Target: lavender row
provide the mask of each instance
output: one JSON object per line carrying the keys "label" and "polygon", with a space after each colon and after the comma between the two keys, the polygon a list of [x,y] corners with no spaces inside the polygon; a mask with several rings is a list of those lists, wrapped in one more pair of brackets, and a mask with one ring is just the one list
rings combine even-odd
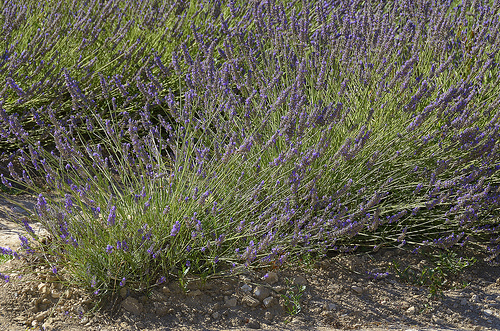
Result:
{"label": "lavender row", "polygon": [[[173,267],[201,273],[223,266],[282,264],[291,257],[309,252],[351,251],[361,246],[376,250],[383,245],[396,245],[417,251],[426,246],[446,249],[475,242],[489,244],[490,260],[498,256],[500,165],[499,161],[498,5],[419,2],[358,3],[330,1],[206,2],[194,7],[180,1],[170,6],[185,23],[170,54],[136,53],[141,69],[119,68],[130,80],[98,72],[93,79],[82,77],[78,68],[63,67],[58,78],[61,89],[49,88],[57,96],[64,86],[71,100],[62,103],[54,101],[29,111],[38,127],[52,136],[56,148],[48,150],[31,136],[23,121],[29,115],[15,112],[17,78],[8,76],[0,117],[3,137],[20,145],[1,181],[22,183],[40,192],[36,217],[55,238],[54,255],[63,250],[65,258],[56,263],[72,265],[76,280],[98,294],[112,291],[116,279],[138,288],[161,282]],[[49,199],[46,188],[60,196],[61,204]],[[157,28],[147,34],[159,43]],[[26,253],[33,251],[27,238],[23,243]],[[104,110],[97,96],[109,104]]]}

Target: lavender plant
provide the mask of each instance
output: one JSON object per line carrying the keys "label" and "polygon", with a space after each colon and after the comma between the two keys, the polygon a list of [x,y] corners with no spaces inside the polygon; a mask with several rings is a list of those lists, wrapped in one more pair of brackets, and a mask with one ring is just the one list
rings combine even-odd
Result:
{"label": "lavender plant", "polygon": [[[0,112],[2,139],[18,146],[2,179],[4,185],[21,184],[39,194],[35,218],[50,232],[50,241],[33,236],[23,239],[23,256],[32,256],[41,247],[54,265],[70,274],[73,282],[101,296],[126,286],[140,291],[179,275],[178,269],[200,274],[248,266],[281,265],[298,255],[336,251],[346,252],[362,247],[376,250],[383,245],[407,245],[416,251],[425,246],[447,248],[472,242],[487,244],[491,260],[499,255],[499,134],[498,3],[418,2],[284,1],[280,2],[209,1],[191,2],[147,2],[122,8],[118,2],[95,2],[86,13],[47,6],[46,17],[58,17],[67,31],[87,31],[101,19],[106,29],[81,49],[95,57],[100,71],[82,77],[79,64],[71,66],[63,62],[54,69],[40,68],[36,75],[53,75],[54,84],[43,85],[47,94],[27,93],[15,73],[33,69],[13,49],[29,49],[29,37],[9,32],[6,44],[19,40],[4,57],[3,70],[6,80]],[[36,6],[24,17],[13,2],[3,6],[11,20],[35,22],[43,6]],[[125,49],[134,48],[129,55],[112,55],[106,36]],[[45,146],[31,131],[41,130],[53,140],[53,146]],[[70,50],[75,37],[68,33],[59,47]],[[120,23],[125,14],[141,18],[135,23]],[[166,27],[176,32],[164,37]],[[27,123],[29,113],[37,125]],[[30,106],[30,113],[16,112]],[[76,1],[71,9],[84,6]],[[66,100],[58,99],[64,90]],[[158,8],[169,9],[169,16]]]}

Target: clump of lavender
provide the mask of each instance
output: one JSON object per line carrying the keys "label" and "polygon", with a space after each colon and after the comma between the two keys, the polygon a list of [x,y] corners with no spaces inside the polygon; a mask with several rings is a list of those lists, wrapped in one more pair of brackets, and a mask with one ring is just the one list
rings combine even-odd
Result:
{"label": "clump of lavender", "polygon": [[[212,6],[188,5],[179,1],[164,10],[177,18],[170,32],[150,32],[146,23],[115,23],[117,31],[137,31],[130,36],[124,33],[114,43],[124,46],[120,55],[130,67],[103,61],[109,74],[89,74],[94,80],[77,75],[79,66],[62,68],[43,106],[33,106],[30,114],[36,123],[31,129],[15,111],[14,100],[22,105],[29,94],[16,76],[8,79],[0,112],[2,137],[21,147],[14,155],[21,167],[8,169],[7,178],[40,193],[35,216],[54,238],[47,249],[72,271],[74,281],[100,296],[125,285],[140,290],[164,281],[173,266],[199,274],[239,264],[244,266],[281,265],[295,255],[333,251],[350,252],[361,246],[376,250],[382,245],[451,247],[477,241],[489,244],[491,257],[500,252],[498,245],[500,187],[498,91],[498,11],[486,2],[476,7],[421,1],[414,4],[361,5],[348,2],[230,2],[213,11]],[[49,134],[55,147],[51,149],[27,134],[34,127]],[[137,15],[139,9],[124,11],[110,4],[117,22],[125,22],[125,15]],[[81,49],[104,57],[97,41],[82,41]],[[100,20],[104,5],[96,4],[84,15]],[[84,17],[72,26],[83,35],[89,28]],[[178,43],[173,49],[159,48],[165,38],[175,38]],[[67,103],[53,101],[62,89],[67,94]],[[156,9],[148,11],[150,26],[155,26]],[[148,30],[148,39],[136,39],[139,30]]]}

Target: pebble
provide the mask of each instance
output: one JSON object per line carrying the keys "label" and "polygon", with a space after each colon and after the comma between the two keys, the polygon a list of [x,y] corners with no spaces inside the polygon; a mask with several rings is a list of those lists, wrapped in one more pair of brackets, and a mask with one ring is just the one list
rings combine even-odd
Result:
{"label": "pebble", "polygon": [[358,286],[354,285],[350,287],[352,288],[351,289],[358,294],[362,294],[363,292],[363,288],[362,288]]}
{"label": "pebble", "polygon": [[170,310],[168,306],[166,304],[158,302],[154,302],[155,314],[160,317],[164,316],[168,314]]}
{"label": "pebble", "polygon": [[252,307],[257,307],[260,303],[260,301],[252,296],[247,295],[242,298],[242,303],[248,305],[248,306],[254,308]]}
{"label": "pebble", "polygon": [[267,288],[261,285],[257,286],[256,286],[253,292],[254,296],[261,301],[268,297],[270,294],[270,290]]}
{"label": "pebble", "polygon": [[237,298],[233,297],[229,298],[226,298],[225,303],[226,307],[235,307],[237,304]]}
{"label": "pebble", "polygon": [[132,297],[128,297],[121,303],[121,307],[127,311],[134,314],[135,315],[139,315],[142,313],[143,309],[143,305],[136,299]]}
{"label": "pebble", "polygon": [[47,284],[45,283],[40,283],[38,286],[38,291],[43,295],[48,294],[49,290],[49,288]]}
{"label": "pebble", "polygon": [[409,307],[406,311],[406,313],[412,315],[416,313],[416,308],[413,306]]}
{"label": "pebble", "polygon": [[216,312],[212,313],[212,318],[214,319],[218,319],[220,317],[220,313],[219,312]]}
{"label": "pebble", "polygon": [[293,281],[293,283],[294,285],[305,286],[307,285],[307,281],[304,277],[300,276],[296,276]]}
{"label": "pebble", "polygon": [[462,298],[460,302],[461,305],[467,305],[467,300],[464,298]]}
{"label": "pebble", "polygon": [[493,316],[495,315],[493,311],[490,309],[487,309],[483,310],[483,313],[486,315]]}
{"label": "pebble", "polygon": [[264,318],[269,321],[272,321],[273,319],[273,314],[271,312],[267,311],[266,311],[264,315]]}
{"label": "pebble", "polygon": [[334,303],[327,303],[329,304],[325,304],[325,309],[328,311],[336,310],[337,309],[337,305]]}
{"label": "pebble", "polygon": [[274,303],[274,298],[272,297],[268,297],[264,299],[263,298],[263,303],[266,308],[267,308],[271,307]]}
{"label": "pebble", "polygon": [[261,327],[259,322],[253,319],[250,319],[246,325],[248,328],[255,329],[260,329]]}
{"label": "pebble", "polygon": [[204,293],[200,292],[202,291],[198,289],[199,290],[191,291],[189,292],[188,295],[189,296],[193,297],[202,295]]}
{"label": "pebble", "polygon": [[278,282],[278,276],[276,272],[268,272],[267,275],[267,277],[265,277],[265,281],[269,284],[273,284]]}
{"label": "pebble", "polygon": [[121,297],[124,299],[126,298],[128,290],[127,287],[122,287],[119,292]]}
{"label": "pebble", "polygon": [[241,290],[245,292],[250,292],[252,291],[252,287],[250,285],[246,284],[245,283],[242,287],[241,285]]}

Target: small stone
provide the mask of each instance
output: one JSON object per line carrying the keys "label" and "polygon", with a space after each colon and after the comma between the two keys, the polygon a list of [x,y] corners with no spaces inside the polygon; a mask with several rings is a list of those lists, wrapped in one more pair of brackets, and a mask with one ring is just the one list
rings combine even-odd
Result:
{"label": "small stone", "polygon": [[461,305],[467,305],[468,302],[467,301],[465,298],[462,298],[460,302]]}
{"label": "small stone", "polygon": [[47,284],[45,283],[40,283],[38,286],[38,291],[43,295],[48,294],[49,292],[49,288]]}
{"label": "small stone", "polygon": [[279,285],[274,287],[273,286],[273,290],[278,293],[282,292],[285,288],[283,286]]}
{"label": "small stone", "polygon": [[416,313],[416,308],[413,306],[409,307],[406,311],[406,313],[412,315]]}
{"label": "small stone", "polygon": [[337,305],[334,303],[329,303],[325,304],[325,310],[330,311],[336,310],[337,309]]}
{"label": "small stone", "polygon": [[88,317],[86,316],[85,316],[80,320],[80,324],[87,324],[89,321]]}
{"label": "small stone", "polygon": [[70,299],[72,295],[72,293],[70,289],[66,289],[68,290],[64,291],[63,296],[64,299]]}
{"label": "small stone", "polygon": [[227,307],[235,307],[237,304],[237,298],[233,297],[229,298],[228,297],[225,301],[226,308]]}
{"label": "small stone", "polygon": [[54,328],[52,324],[52,319],[49,319],[43,323],[42,326],[43,330],[46,331],[52,331]]}
{"label": "small stone", "polygon": [[242,287],[241,285],[241,290],[245,292],[250,292],[252,291],[252,287],[250,285],[246,284],[245,283]]}
{"label": "small stone", "polygon": [[254,296],[261,301],[268,297],[270,294],[270,290],[267,288],[261,285],[257,286],[256,286],[253,292]]}
{"label": "small stone", "polygon": [[154,304],[155,314],[159,317],[161,317],[167,315],[170,311],[169,307],[166,304],[158,302],[154,302]]}
{"label": "small stone", "polygon": [[260,329],[261,327],[259,322],[253,319],[250,319],[246,325],[248,328],[255,329]]}
{"label": "small stone", "polygon": [[490,309],[487,309],[483,310],[483,313],[486,315],[493,316],[495,315],[493,311]]}
{"label": "small stone", "polygon": [[121,304],[122,308],[129,312],[133,313],[135,315],[139,315],[142,313],[143,309],[143,305],[136,299],[132,297],[127,297]]}
{"label": "small stone", "polygon": [[51,293],[52,298],[56,299],[60,297],[60,293],[54,290],[52,290]]}
{"label": "small stone", "polygon": [[171,291],[168,286],[163,286],[161,290],[163,293],[164,294],[170,294],[171,292]]}
{"label": "small stone", "polygon": [[266,308],[267,308],[271,307],[274,303],[274,298],[272,297],[268,297],[264,299],[263,298],[263,303]]}
{"label": "small stone", "polygon": [[220,317],[220,313],[219,312],[215,312],[212,314],[212,318],[214,319],[218,319]]}
{"label": "small stone", "polygon": [[33,320],[31,323],[32,327],[35,327],[36,328],[38,324],[38,321],[37,320]]}
{"label": "small stone", "polygon": [[355,286],[351,286],[351,289],[358,294],[362,294],[363,292],[363,288],[362,288],[358,286],[354,285]]}
{"label": "small stone", "polygon": [[122,287],[119,292],[121,297],[124,299],[126,298],[128,290],[127,287]]}
{"label": "small stone", "polygon": [[249,305],[247,306],[254,308],[252,307],[257,307],[260,303],[260,301],[252,296],[247,295],[242,298],[242,304],[244,304]]}
{"label": "small stone", "polygon": [[293,283],[294,285],[305,286],[307,285],[307,281],[304,277],[300,276],[296,276],[293,281]]}
{"label": "small stone", "polygon": [[264,315],[264,318],[269,321],[272,321],[273,319],[273,314],[271,312],[267,311],[266,311]]}
{"label": "small stone", "polygon": [[268,272],[264,279],[265,279],[266,282],[270,284],[274,284],[274,283],[278,282],[278,276],[276,272]]}
{"label": "small stone", "polygon": [[196,289],[198,290],[188,292],[188,296],[195,297],[195,296],[199,296],[203,294],[201,291],[202,290]]}
{"label": "small stone", "polygon": [[500,286],[500,278],[497,278],[495,283],[496,283],[497,286]]}
{"label": "small stone", "polygon": [[37,320],[39,322],[43,321],[49,314],[51,312],[47,311],[44,311],[35,316],[35,320]]}

